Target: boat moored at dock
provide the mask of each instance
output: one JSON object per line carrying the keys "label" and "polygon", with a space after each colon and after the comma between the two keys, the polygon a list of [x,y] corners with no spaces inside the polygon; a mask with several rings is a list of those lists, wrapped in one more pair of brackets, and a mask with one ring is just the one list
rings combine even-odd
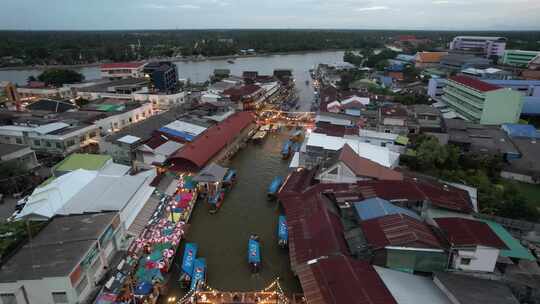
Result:
{"label": "boat moored at dock", "polygon": [[261,263],[260,244],[259,237],[254,234],[250,236],[248,243],[248,262],[251,268],[251,271],[255,273],[259,271],[260,269]]}
{"label": "boat moored at dock", "polygon": [[283,183],[283,178],[280,176],[278,176],[273,179],[268,188],[268,192],[267,193],[268,199],[274,199],[276,198],[280,188]]}
{"label": "boat moored at dock", "polygon": [[236,170],[232,169],[229,169],[223,179],[223,183],[222,181],[223,186],[226,190],[230,190],[236,181],[237,175],[237,174]]}
{"label": "boat moored at dock", "polygon": [[197,258],[194,263],[193,277],[191,281],[191,284],[190,289],[193,290],[197,290],[201,284],[205,284],[206,282],[206,260],[203,258]]}
{"label": "boat moored at dock", "polygon": [[281,153],[282,157],[284,160],[289,158],[292,152],[292,141],[288,140],[286,141],[285,141],[282,147]]}
{"label": "boat moored at dock", "polygon": [[288,229],[287,225],[286,218],[284,215],[280,215],[278,219],[278,245],[283,248],[288,246]]}
{"label": "boat moored at dock", "polygon": [[198,245],[195,243],[186,243],[183,256],[182,267],[181,265],[180,285],[182,288],[186,289],[190,287],[194,269],[194,264],[196,257],[198,249]]}

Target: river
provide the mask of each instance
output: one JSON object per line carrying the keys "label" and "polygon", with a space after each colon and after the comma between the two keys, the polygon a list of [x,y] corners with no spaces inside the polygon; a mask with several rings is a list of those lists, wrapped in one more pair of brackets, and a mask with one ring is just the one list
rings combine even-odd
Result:
{"label": "river", "polygon": [[[281,145],[287,137],[287,131],[281,133],[271,133],[262,144],[249,144],[237,153],[227,166],[236,169],[238,173],[237,181],[231,191],[227,193],[221,209],[215,214],[209,214],[207,204],[198,202],[193,212],[186,241],[198,243],[199,247],[198,256],[206,258],[208,269],[207,284],[215,289],[229,291],[253,291],[263,289],[277,277],[280,277],[280,284],[286,293],[301,292],[298,280],[292,275],[287,249],[280,248],[277,243],[277,225],[280,208],[276,201],[268,201],[266,195],[268,186],[273,178],[278,175],[285,177],[288,171],[288,162],[281,159]],[[258,274],[251,274],[247,261],[247,248],[248,236],[253,233],[258,234],[261,240],[262,269]],[[177,297],[184,295],[178,285],[179,271],[184,247],[183,243],[176,258],[169,284],[169,293],[161,299],[162,303],[171,296]]]}
{"label": "river", "polygon": [[[309,74],[309,69],[311,69],[319,63],[338,63],[342,62],[344,51],[329,51],[327,52],[312,52],[300,54],[278,55],[274,55],[255,57],[248,57],[236,59],[233,65],[224,60],[184,61],[175,62],[178,67],[179,79],[189,79],[195,82],[202,82],[206,81],[215,69],[219,69],[226,68],[231,70],[232,74],[239,75],[244,71],[257,71],[261,74],[271,74],[274,69],[292,69],[295,78],[299,96],[300,111],[309,111],[313,97],[313,90],[311,85],[306,85],[306,80],[311,81]],[[25,70],[0,70],[0,81],[5,80],[24,85],[29,76],[36,76],[40,74],[42,70],[32,69]],[[99,67],[83,67],[76,70],[83,74],[86,79],[96,79],[100,77]]]}

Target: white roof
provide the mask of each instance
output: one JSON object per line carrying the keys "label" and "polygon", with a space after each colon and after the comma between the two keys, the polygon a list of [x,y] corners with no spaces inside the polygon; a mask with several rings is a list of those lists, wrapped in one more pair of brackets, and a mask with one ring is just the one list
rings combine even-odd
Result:
{"label": "white roof", "polygon": [[399,136],[398,134],[389,133],[363,129],[359,129],[359,136],[362,137],[366,137],[382,139],[395,141]]}
{"label": "white roof", "polygon": [[118,141],[123,143],[132,144],[140,140],[141,138],[135,136],[129,135],[127,135],[122,137],[117,140]]}
{"label": "white roof", "polygon": [[315,116],[315,121],[318,122],[327,122],[336,125],[346,126],[350,126],[352,125],[352,121],[347,119],[340,118],[336,118],[331,116],[327,116],[323,114],[322,114]]}
{"label": "white roof", "polygon": [[33,130],[35,128],[24,126],[6,125],[4,126],[0,126],[0,134],[4,135],[19,136],[23,136],[23,132],[28,132]]}
{"label": "white roof", "polygon": [[56,123],[51,123],[47,124],[34,128],[33,132],[34,131],[37,132],[41,134],[46,134],[65,128],[69,126],[70,125],[62,122],[54,122]]}
{"label": "white roof", "polygon": [[361,103],[363,105],[368,105],[370,102],[370,98],[368,97],[361,97],[354,95],[342,101],[341,104],[343,105],[347,104],[351,102],[357,101]]}
{"label": "white roof", "polygon": [[190,123],[184,121],[176,120],[164,126],[166,128],[181,132],[184,132],[193,135],[198,135],[206,130],[206,128],[201,126]]}
{"label": "white roof", "polygon": [[227,112],[220,114],[213,115],[209,116],[204,116],[203,118],[215,121],[216,122],[220,122],[224,120],[235,113],[234,111],[227,111]]}
{"label": "white roof", "polygon": [[135,175],[120,175],[125,169],[123,165],[113,165],[106,167],[102,172],[80,169],[64,174],[44,186],[36,188],[29,198],[25,206],[17,218],[29,216],[36,216],[42,218],[49,218],[57,214],[79,214],[87,212],[116,211],[122,210],[139,192],[152,192],[148,182],[154,175],[152,169]]}
{"label": "white roof", "polygon": [[129,166],[118,164],[111,161],[109,161],[103,168],[99,170],[99,174],[101,175],[108,176],[113,176],[117,177],[125,175],[129,172],[130,168]]}
{"label": "white roof", "polygon": [[442,304],[451,304],[452,302],[448,298],[435,284],[431,278],[410,274],[377,266],[374,267],[379,276],[397,302],[399,304],[415,304],[419,303]]}
{"label": "white roof", "polygon": [[361,142],[358,139],[337,137],[319,133],[311,133],[307,139],[307,146],[312,146],[321,147],[327,150],[337,151],[347,144],[360,156],[369,159],[386,167],[392,168],[396,166],[399,158],[399,153],[394,152],[389,149],[390,148],[373,145],[369,143]]}

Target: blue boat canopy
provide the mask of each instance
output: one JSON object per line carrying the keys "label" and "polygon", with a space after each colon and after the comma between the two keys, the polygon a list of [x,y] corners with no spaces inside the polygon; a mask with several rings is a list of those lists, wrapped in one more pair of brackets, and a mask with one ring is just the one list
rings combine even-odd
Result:
{"label": "blue boat canopy", "polygon": [[195,243],[186,243],[183,258],[182,267],[182,271],[191,277],[192,277],[193,273],[194,265],[194,261],[195,261],[198,249],[198,245]]}
{"label": "blue boat canopy", "polygon": [[248,262],[251,263],[260,263],[260,245],[258,241],[256,240],[250,239],[248,243]]}
{"label": "blue boat canopy", "polygon": [[292,142],[289,140],[288,140],[284,142],[281,153],[284,154],[288,154],[290,151],[291,146]]}
{"label": "blue boat canopy", "polygon": [[288,240],[288,229],[286,219],[286,217],[282,215],[278,217],[278,236],[280,240]]}
{"label": "blue boat canopy", "polygon": [[230,182],[235,175],[236,175],[236,171],[233,169],[229,169],[225,176],[223,180],[225,182]]}
{"label": "blue boat canopy", "polygon": [[206,269],[206,262],[204,258],[199,258],[195,260],[194,265],[193,277],[191,283],[191,287],[190,287],[192,290],[196,288],[199,281],[204,281],[205,277]]}
{"label": "blue boat canopy", "polygon": [[276,176],[272,181],[268,189],[268,193],[272,194],[276,194],[278,191],[283,182],[283,178],[280,176]]}
{"label": "blue boat canopy", "polygon": [[147,295],[151,293],[153,286],[153,284],[149,282],[145,281],[143,281],[137,285],[134,291],[135,295]]}

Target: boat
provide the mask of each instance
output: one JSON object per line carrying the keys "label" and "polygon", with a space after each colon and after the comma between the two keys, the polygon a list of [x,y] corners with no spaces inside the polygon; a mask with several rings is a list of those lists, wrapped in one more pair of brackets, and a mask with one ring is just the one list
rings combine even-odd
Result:
{"label": "boat", "polygon": [[198,245],[195,243],[186,243],[184,251],[182,264],[181,269],[182,273],[181,273],[179,281],[180,281],[180,286],[185,289],[189,288],[191,285],[191,280],[193,275],[194,265],[194,261],[195,261],[198,249]]}
{"label": "boat", "polygon": [[200,284],[205,284],[206,282],[206,260],[203,258],[197,258],[194,263],[193,277],[191,281],[191,285],[190,288],[191,290],[195,290],[199,288]]}
{"label": "boat", "polygon": [[280,215],[278,219],[278,245],[283,248],[287,246],[288,244],[288,227],[286,222],[286,218],[284,215]]}
{"label": "boat", "polygon": [[262,140],[266,137],[267,133],[266,131],[258,131],[251,138],[253,142],[257,142],[258,143],[262,142]]}
{"label": "boat", "polygon": [[211,196],[208,197],[208,203],[210,204],[210,208],[209,212],[212,214],[216,213],[220,208],[221,207],[224,200],[224,193],[223,189],[220,189],[215,195]]}
{"label": "boat", "polygon": [[233,184],[237,181],[236,180],[237,175],[236,170],[232,169],[229,169],[225,175],[223,179],[222,185],[226,190],[230,190],[231,189]]}
{"label": "boat", "polygon": [[254,234],[250,236],[248,243],[248,262],[251,268],[252,272],[258,272],[260,269],[261,263],[260,246],[259,237]]}
{"label": "boat", "polygon": [[289,158],[291,154],[291,150],[292,142],[289,140],[288,140],[284,142],[281,152],[282,156],[282,160],[283,158],[284,160]]}
{"label": "boat", "polygon": [[268,188],[268,190],[267,195],[269,199],[275,199],[280,188],[283,182],[283,178],[280,176],[278,176],[273,179]]}

